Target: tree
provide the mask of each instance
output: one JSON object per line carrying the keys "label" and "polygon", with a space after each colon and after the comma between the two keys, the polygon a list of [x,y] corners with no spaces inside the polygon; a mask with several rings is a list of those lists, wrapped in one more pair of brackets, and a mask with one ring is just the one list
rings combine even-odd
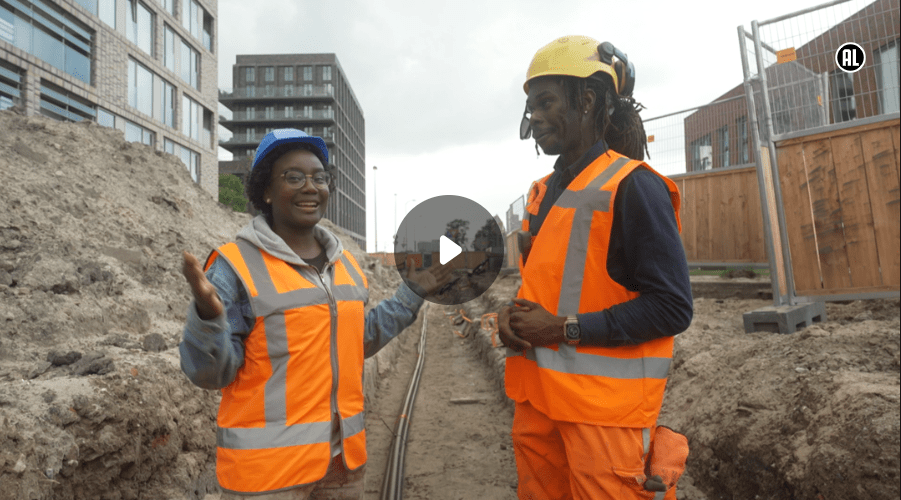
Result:
{"label": "tree", "polygon": [[455,219],[447,224],[447,228],[445,236],[462,248],[465,248],[465,243],[467,239],[466,232],[468,228],[469,222],[461,219]]}
{"label": "tree", "polygon": [[244,186],[240,179],[235,175],[231,174],[219,175],[219,201],[228,206],[234,211],[239,212],[246,212],[248,200],[244,196]]}
{"label": "tree", "polygon": [[500,233],[498,226],[494,220],[495,219],[487,219],[485,224],[476,234],[473,243],[473,249],[477,251],[485,251],[489,248],[503,248],[503,238]]}

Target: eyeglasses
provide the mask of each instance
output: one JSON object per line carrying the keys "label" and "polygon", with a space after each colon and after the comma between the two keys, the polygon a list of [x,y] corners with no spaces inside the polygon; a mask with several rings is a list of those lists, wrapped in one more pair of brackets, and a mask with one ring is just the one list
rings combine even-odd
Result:
{"label": "eyeglasses", "polygon": [[532,133],[530,123],[531,112],[529,110],[527,105],[524,112],[520,127],[520,136],[521,140],[529,139]]}
{"label": "eyeglasses", "polygon": [[313,184],[316,188],[323,189],[328,188],[331,183],[332,175],[327,172],[317,172],[310,177],[302,172],[296,171],[287,171],[281,174],[290,188],[295,189],[300,189],[305,185],[308,178],[311,178]]}

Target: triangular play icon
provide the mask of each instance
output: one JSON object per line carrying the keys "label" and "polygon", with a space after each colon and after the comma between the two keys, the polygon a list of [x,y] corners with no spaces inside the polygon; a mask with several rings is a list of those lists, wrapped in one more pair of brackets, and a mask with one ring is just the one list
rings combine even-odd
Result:
{"label": "triangular play icon", "polygon": [[462,252],[462,248],[444,235],[439,237],[439,261],[442,266],[457,256]]}

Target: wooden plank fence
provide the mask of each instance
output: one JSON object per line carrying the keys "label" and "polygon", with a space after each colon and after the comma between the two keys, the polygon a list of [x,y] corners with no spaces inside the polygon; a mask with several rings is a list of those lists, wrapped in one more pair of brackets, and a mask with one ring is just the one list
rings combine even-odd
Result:
{"label": "wooden plank fence", "polygon": [[898,291],[901,280],[899,249],[901,234],[901,218],[899,212],[899,120],[880,122],[781,141],[776,144],[777,157],[796,295],[845,295],[849,294]]}
{"label": "wooden plank fence", "polygon": [[682,222],[682,239],[687,259],[690,263],[735,265],[744,263],[751,264],[761,264],[767,262],[756,170],[754,166],[702,172],[669,176],[677,185],[682,196],[681,218]]}

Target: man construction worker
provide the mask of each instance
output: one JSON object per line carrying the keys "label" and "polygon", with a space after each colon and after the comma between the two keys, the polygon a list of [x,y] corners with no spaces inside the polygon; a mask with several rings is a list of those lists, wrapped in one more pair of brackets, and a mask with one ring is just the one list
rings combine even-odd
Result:
{"label": "man construction worker", "polygon": [[692,300],[686,260],[679,235],[680,196],[676,185],[643,162],[647,139],[632,95],[636,71],[625,55],[609,43],[582,36],[568,36],[551,42],[536,53],[528,69],[524,89],[528,96],[521,131],[523,140],[531,135],[545,154],[559,156],[551,173],[531,185],[521,239],[521,287],[515,300],[499,312],[499,334],[507,349],[505,384],[507,395],[516,402],[512,434],[519,479],[518,492],[520,499],[675,499],[675,486],[689,450],[684,436],[656,425],[672,357],[674,336],[688,328],[692,318]]}

